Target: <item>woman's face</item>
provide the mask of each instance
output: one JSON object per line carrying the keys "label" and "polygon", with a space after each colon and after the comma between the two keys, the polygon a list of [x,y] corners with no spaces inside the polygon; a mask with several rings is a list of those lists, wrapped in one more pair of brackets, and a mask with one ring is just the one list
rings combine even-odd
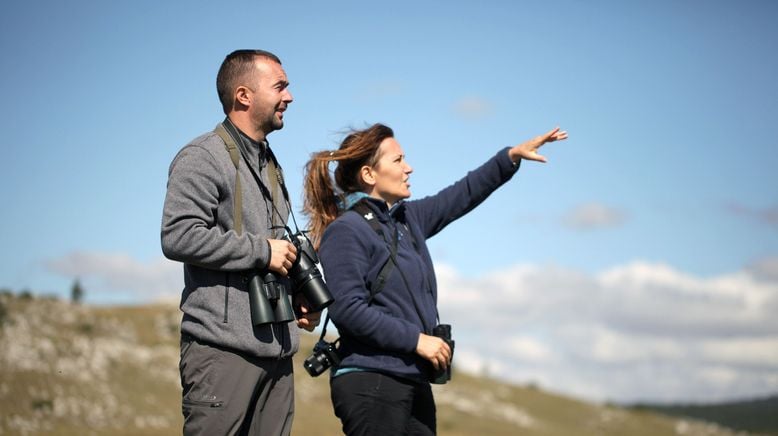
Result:
{"label": "woman's face", "polygon": [[379,149],[379,159],[375,166],[369,167],[363,167],[362,176],[369,189],[367,193],[372,197],[383,199],[390,206],[402,199],[410,198],[411,194],[410,189],[409,176],[414,169],[406,162],[404,153],[399,143],[393,138],[386,138],[381,143]]}

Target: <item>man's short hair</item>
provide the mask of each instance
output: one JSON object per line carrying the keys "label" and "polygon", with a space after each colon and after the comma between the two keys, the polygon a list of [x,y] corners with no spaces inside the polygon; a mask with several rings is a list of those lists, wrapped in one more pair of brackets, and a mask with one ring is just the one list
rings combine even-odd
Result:
{"label": "man's short hair", "polygon": [[255,49],[243,49],[234,51],[227,56],[221,65],[217,75],[217,92],[223,108],[224,113],[227,114],[232,107],[235,89],[243,83],[249,75],[254,73],[255,69],[254,62],[256,58],[261,57],[271,60],[281,65],[280,59],[275,55],[267,51]]}

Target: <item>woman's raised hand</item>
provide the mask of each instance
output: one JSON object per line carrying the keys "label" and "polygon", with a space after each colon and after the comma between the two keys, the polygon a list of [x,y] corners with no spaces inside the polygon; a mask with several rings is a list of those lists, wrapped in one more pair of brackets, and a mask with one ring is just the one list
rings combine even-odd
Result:
{"label": "woman's raised hand", "polygon": [[562,131],[558,126],[550,131],[542,135],[537,136],[521,144],[512,147],[509,151],[509,156],[513,162],[517,162],[521,159],[543,162],[547,161],[545,157],[537,153],[540,147],[547,143],[567,139],[568,135],[566,131]]}

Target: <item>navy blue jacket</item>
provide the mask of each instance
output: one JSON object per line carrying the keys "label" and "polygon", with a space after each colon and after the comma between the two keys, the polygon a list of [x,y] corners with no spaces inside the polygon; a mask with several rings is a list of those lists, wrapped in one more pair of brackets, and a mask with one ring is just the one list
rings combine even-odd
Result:
{"label": "navy blue jacket", "polygon": [[[476,207],[496,189],[511,178],[518,167],[508,157],[507,149],[503,149],[487,162],[452,185],[434,195],[417,200],[397,203],[390,211],[382,200],[364,199],[380,222],[387,239],[398,233],[397,266],[391,271],[381,292],[368,304],[370,294],[369,289],[390,255],[387,243],[373,230],[365,219],[353,210],[346,212],[328,226],[323,235],[319,254],[326,281],[336,301],[328,308],[329,315],[341,335],[340,347],[341,367],[353,367],[384,372],[419,381],[426,381],[432,368],[430,363],[415,353],[420,333],[430,334],[437,321],[437,290],[433,264],[425,240],[435,235],[447,225]],[[404,285],[403,274],[409,285]]]}

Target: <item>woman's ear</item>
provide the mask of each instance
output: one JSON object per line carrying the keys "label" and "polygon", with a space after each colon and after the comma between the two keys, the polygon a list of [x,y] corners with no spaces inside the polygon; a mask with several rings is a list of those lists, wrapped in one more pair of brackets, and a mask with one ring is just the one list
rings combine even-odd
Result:
{"label": "woman's ear", "polygon": [[369,188],[375,185],[376,182],[372,168],[366,165],[361,167],[359,172],[360,180],[365,186]]}

